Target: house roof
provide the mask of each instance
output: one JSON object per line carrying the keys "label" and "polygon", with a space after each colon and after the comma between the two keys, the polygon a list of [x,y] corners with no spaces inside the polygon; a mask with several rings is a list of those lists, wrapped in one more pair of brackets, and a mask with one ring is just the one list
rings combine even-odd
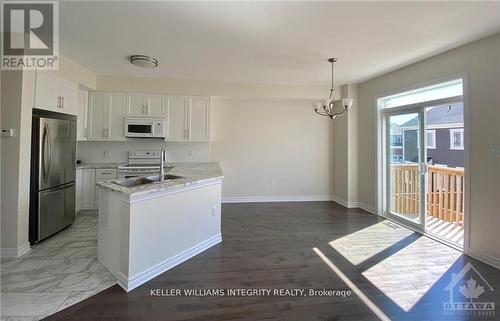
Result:
{"label": "house roof", "polygon": [[[426,119],[427,125],[435,125],[458,124],[463,124],[463,103],[455,103],[455,104],[432,107],[432,108],[426,111]],[[413,127],[418,126],[418,121],[417,116],[404,123],[398,127]]]}

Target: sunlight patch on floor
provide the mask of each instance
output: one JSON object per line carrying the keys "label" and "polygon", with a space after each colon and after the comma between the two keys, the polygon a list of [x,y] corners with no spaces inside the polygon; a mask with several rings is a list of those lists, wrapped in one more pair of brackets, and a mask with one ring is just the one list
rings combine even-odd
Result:
{"label": "sunlight patch on floor", "polygon": [[330,242],[329,244],[353,264],[357,265],[414,233],[411,230],[387,221],[383,221]]}
{"label": "sunlight patch on floor", "polygon": [[383,321],[390,321],[390,318],[372,301],[352,282],[345,274],[322,253],[316,246],[313,250],[330,268],[337,275],[367,306],[372,312],[376,314],[379,319]]}
{"label": "sunlight patch on floor", "polygon": [[362,273],[366,278],[388,297],[405,311],[409,311],[454,263],[461,256],[460,252],[426,237],[421,237],[409,245]]}

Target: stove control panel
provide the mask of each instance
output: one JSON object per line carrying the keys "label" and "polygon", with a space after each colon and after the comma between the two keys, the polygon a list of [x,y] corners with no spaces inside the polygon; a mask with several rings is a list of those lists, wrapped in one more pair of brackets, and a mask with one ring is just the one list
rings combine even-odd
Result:
{"label": "stove control panel", "polygon": [[129,151],[129,159],[159,159],[161,156],[161,152],[159,151]]}

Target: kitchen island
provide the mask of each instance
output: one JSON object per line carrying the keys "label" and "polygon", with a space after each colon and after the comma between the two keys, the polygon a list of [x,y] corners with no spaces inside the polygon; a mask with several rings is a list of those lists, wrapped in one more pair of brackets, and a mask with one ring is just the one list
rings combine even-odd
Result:
{"label": "kitchen island", "polygon": [[127,292],[222,241],[221,230],[221,188],[223,174],[218,163],[171,163],[165,164],[170,168],[166,174],[175,179],[137,185],[114,181],[101,182],[97,184],[99,188],[98,253],[98,260],[114,274],[120,286]]}

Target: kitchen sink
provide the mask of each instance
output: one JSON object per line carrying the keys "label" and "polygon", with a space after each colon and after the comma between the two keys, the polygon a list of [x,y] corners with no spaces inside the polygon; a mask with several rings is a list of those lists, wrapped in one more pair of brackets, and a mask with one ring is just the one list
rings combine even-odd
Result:
{"label": "kitchen sink", "polygon": [[[137,177],[120,180],[115,181],[112,183],[125,187],[130,188],[148,184],[152,184],[161,182],[160,180],[160,176],[158,175],[153,175],[155,176],[143,177]],[[182,178],[181,176],[174,175],[170,174],[166,174],[162,177],[164,181],[172,180]]]}
{"label": "kitchen sink", "polygon": [[[165,181],[168,180],[172,180],[182,178],[181,176],[174,175],[170,174],[166,174],[163,176],[163,180]],[[149,176],[145,178],[147,179],[154,183],[155,182],[160,182],[160,175],[156,175],[152,176]]]}

